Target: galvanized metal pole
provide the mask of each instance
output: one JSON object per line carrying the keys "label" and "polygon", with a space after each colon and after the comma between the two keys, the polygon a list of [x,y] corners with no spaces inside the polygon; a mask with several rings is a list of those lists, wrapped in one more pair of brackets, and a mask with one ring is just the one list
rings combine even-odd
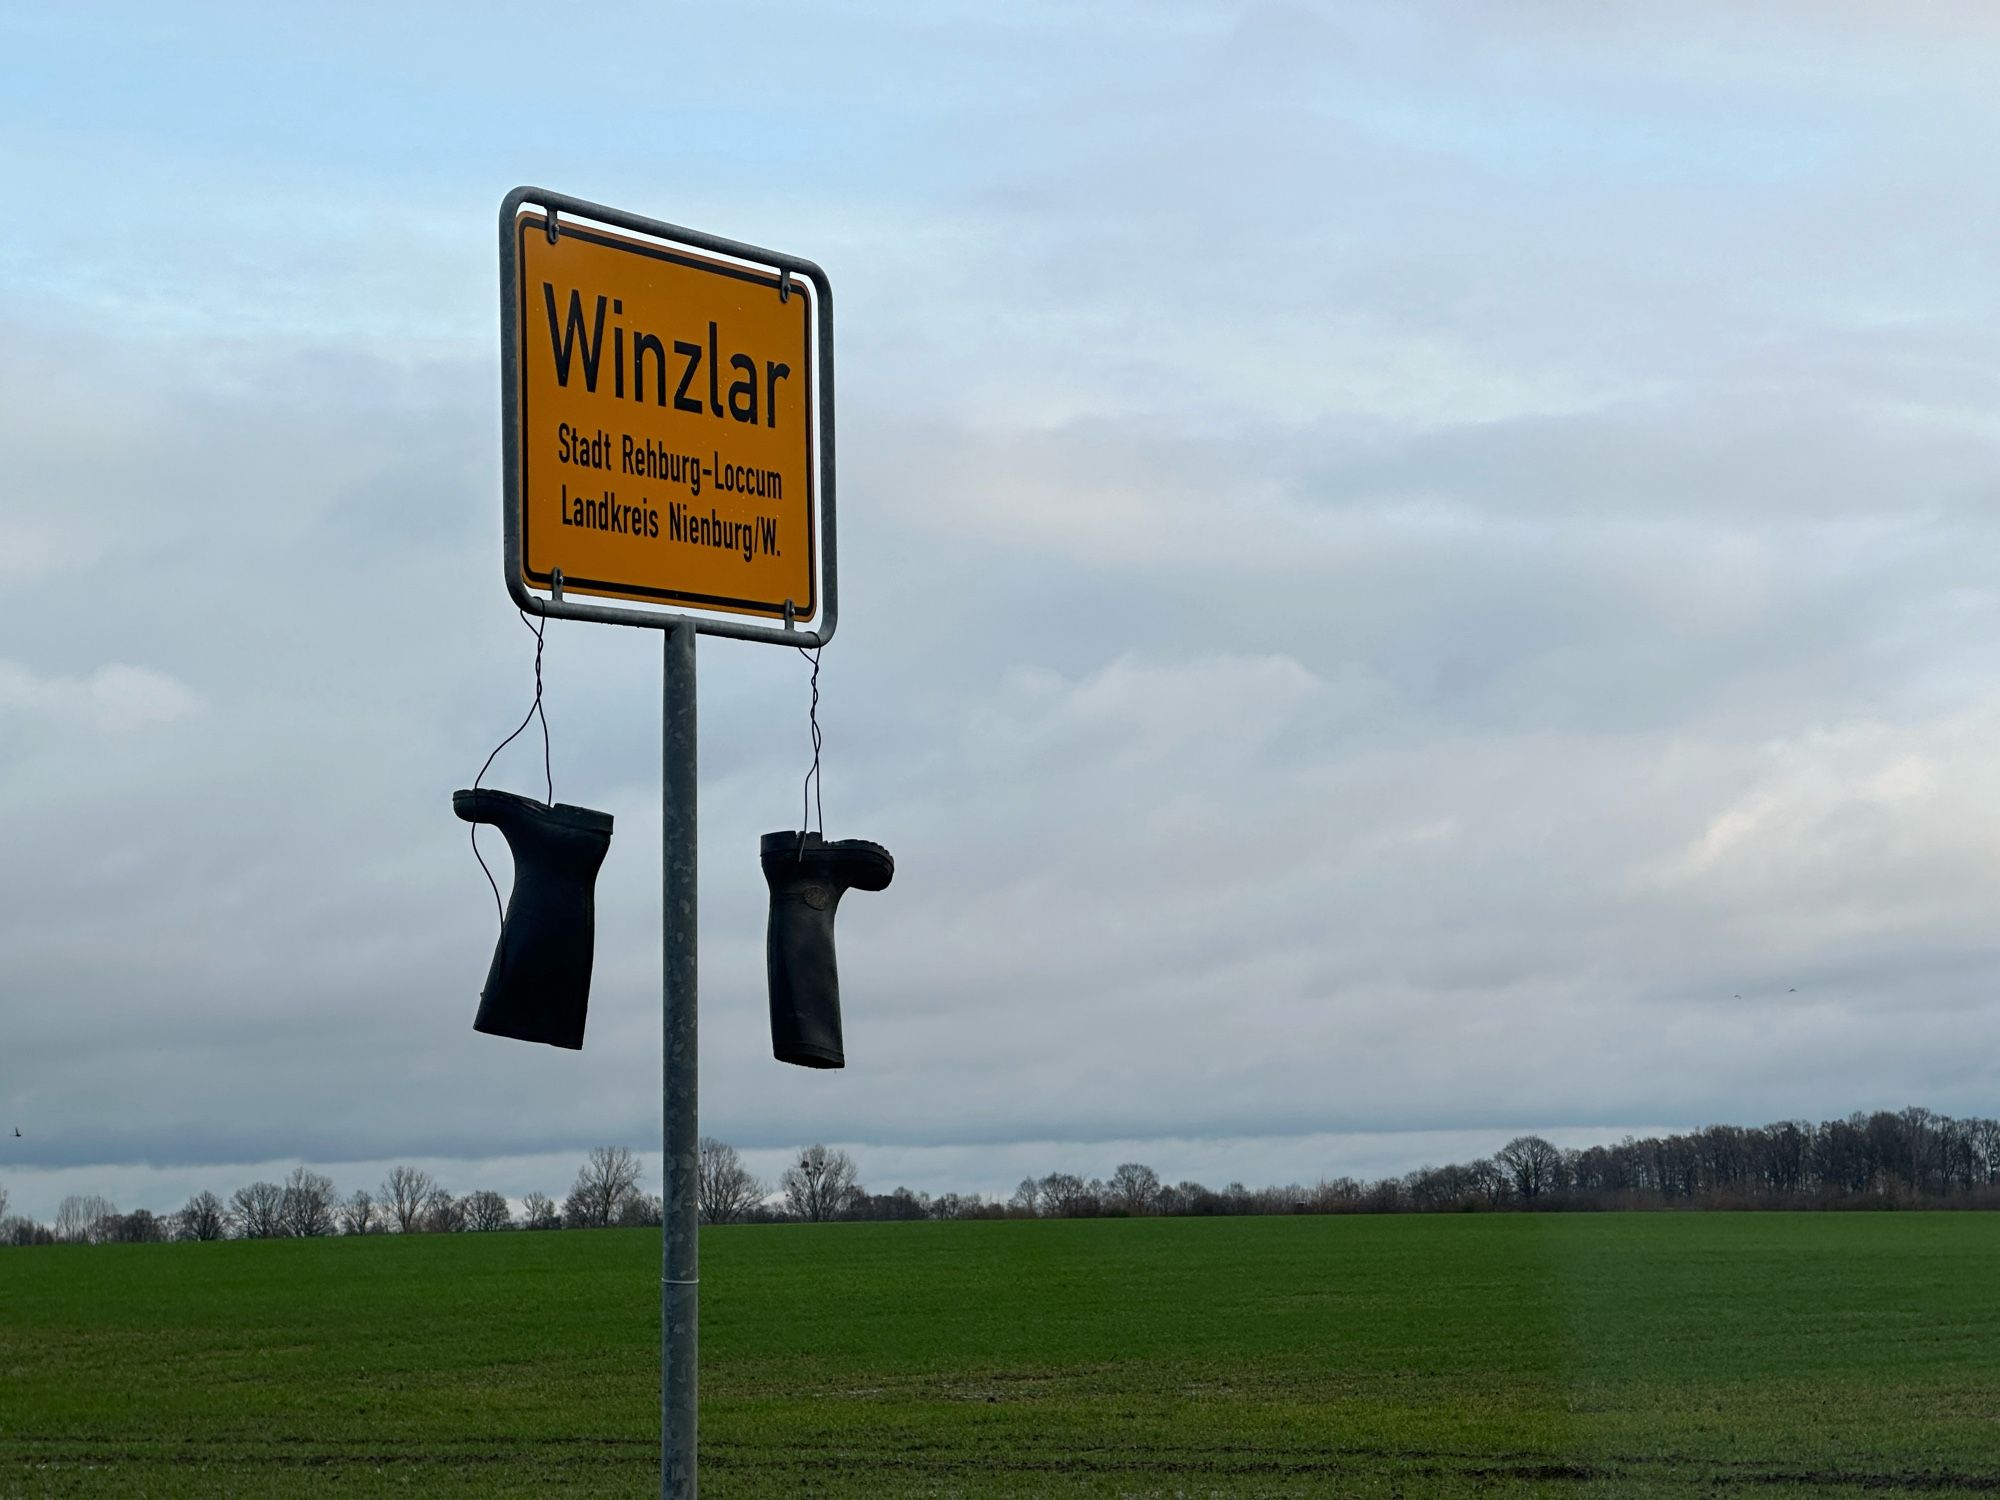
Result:
{"label": "galvanized metal pole", "polygon": [[664,631],[662,827],[663,907],[663,1087],[662,1435],[661,1500],[695,1500],[697,1493],[698,1333],[698,989],[697,900],[696,627],[682,622]]}

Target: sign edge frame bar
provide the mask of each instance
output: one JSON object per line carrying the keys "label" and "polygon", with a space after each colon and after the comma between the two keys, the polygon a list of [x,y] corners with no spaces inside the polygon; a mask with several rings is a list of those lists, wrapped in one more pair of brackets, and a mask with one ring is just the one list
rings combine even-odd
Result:
{"label": "sign edge frame bar", "polygon": [[[832,294],[826,271],[810,260],[695,230],[525,184],[507,193],[499,209],[502,448],[503,567],[509,596],[521,610],[536,615],[665,630],[688,626],[699,634],[813,649],[831,642],[838,621],[838,606]],[[796,276],[811,284],[815,311],[819,500],[820,620],[812,630],[760,625],[728,617],[575,602],[533,593],[523,579],[518,507],[521,466],[519,419],[519,324],[514,294],[518,271],[514,221],[523,206],[536,207],[771,268],[783,276]]]}

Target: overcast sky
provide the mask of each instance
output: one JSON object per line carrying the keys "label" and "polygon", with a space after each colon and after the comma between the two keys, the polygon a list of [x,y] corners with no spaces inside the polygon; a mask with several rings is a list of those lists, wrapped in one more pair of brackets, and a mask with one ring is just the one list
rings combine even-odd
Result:
{"label": "overcast sky", "polygon": [[[1635,1130],[1924,1104],[1951,1113],[2000,1111],[2000,660],[1995,13],[1986,3],[1127,5],[524,7],[55,7],[0,3],[0,909],[0,1179],[30,1214],[79,1189],[158,1210],[308,1160],[353,1187],[419,1158],[453,1187],[561,1191],[590,1145],[658,1146],[658,635],[558,622],[546,654],[557,797],[612,811],[588,1039],[580,1055],[473,1034],[495,911],[449,800],[528,705],[532,647],[500,579],[495,210],[528,182],[816,258],[838,292],[843,617],[821,675],[827,832],[888,845],[896,883],[841,910],[848,1069],[798,1071],[769,1056],[757,835],[796,824],[807,747],[807,668],[787,650],[701,643],[702,1122],[769,1174],[806,1141],[847,1144],[869,1186],[1007,1191],[1021,1175],[1147,1160],[1170,1179],[1281,1181],[1479,1156],[1528,1129],[1574,1144]],[[539,756],[509,751],[496,780],[539,789]]]}

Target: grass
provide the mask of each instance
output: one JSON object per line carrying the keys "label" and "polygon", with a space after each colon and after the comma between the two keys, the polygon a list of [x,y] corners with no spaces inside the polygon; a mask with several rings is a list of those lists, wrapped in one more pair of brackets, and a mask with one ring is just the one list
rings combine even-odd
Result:
{"label": "grass", "polygon": [[[725,1228],[704,1234],[702,1487],[706,1496],[1594,1496],[2000,1494],[2000,1217],[1752,1214],[1164,1220]],[[0,1251],[0,1495],[640,1495],[657,1492],[657,1232],[611,1232]]]}

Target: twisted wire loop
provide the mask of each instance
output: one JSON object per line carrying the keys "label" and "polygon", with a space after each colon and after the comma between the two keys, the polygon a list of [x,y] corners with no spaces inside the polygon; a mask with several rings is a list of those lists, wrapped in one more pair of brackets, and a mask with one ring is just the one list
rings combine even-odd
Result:
{"label": "twisted wire loop", "polygon": [[817,716],[819,701],[818,681],[822,646],[809,650],[799,646],[799,654],[811,663],[809,724],[813,758],[802,788],[802,806],[799,857],[802,861],[813,810],[817,807],[819,832],[824,842],[823,781],[821,773],[821,754],[823,746],[823,735]]}
{"label": "twisted wire loop", "polygon": [[[535,689],[531,706],[521,723],[490,753],[473,783],[475,792],[496,757],[527,728],[529,723],[539,717],[544,745],[545,782],[548,805],[553,806],[552,768],[549,731],[544,705],[543,656],[547,617],[539,615],[532,623],[525,612],[517,611],[523,623],[534,633],[536,641],[534,664]],[[492,889],[500,921],[504,930],[504,906],[496,881],[477,847],[477,832],[479,824],[470,824],[472,850]]]}

